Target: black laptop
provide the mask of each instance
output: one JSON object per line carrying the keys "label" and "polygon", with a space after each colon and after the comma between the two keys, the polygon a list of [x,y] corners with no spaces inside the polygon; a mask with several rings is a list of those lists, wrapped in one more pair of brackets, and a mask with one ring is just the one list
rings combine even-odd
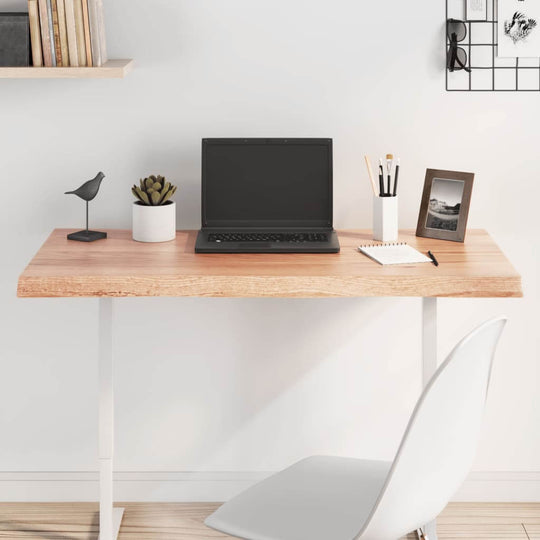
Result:
{"label": "black laptop", "polygon": [[333,183],[332,139],[204,139],[202,145],[202,228],[198,235],[195,249],[196,253],[338,253],[340,249],[338,238],[332,224]]}

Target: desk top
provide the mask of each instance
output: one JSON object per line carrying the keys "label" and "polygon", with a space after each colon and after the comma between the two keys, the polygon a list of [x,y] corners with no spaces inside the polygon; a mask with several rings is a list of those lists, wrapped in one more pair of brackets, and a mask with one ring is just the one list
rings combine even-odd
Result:
{"label": "desk top", "polygon": [[444,297],[522,297],[521,278],[486,231],[469,230],[465,244],[416,237],[413,230],[401,231],[399,238],[425,253],[431,249],[440,263],[439,267],[426,263],[414,265],[382,266],[357,251],[357,245],[372,243],[370,231],[338,231],[341,247],[341,254],[194,254],[197,231],[178,231],[175,241],[156,244],[144,244],[131,241],[131,231],[109,230],[109,238],[89,244],[67,241],[66,234],[74,231],[57,229],[51,234],[19,279],[18,297],[115,297],[144,296],[259,297],[352,297],[375,296]]}

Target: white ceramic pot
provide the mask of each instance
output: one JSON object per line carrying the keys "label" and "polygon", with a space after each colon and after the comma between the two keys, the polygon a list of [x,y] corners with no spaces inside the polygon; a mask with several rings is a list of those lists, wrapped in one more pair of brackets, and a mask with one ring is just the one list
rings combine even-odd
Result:
{"label": "white ceramic pot", "polygon": [[147,206],[136,203],[133,204],[132,220],[132,226],[133,240],[140,242],[165,242],[175,239],[176,235],[176,205],[174,201],[161,206]]}

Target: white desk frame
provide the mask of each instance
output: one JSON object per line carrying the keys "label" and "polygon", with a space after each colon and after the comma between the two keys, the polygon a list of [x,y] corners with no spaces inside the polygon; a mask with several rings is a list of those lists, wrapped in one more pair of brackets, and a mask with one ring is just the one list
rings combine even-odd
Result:
{"label": "white desk frame", "polygon": [[[113,337],[114,309],[113,298],[99,298],[99,452],[100,474],[100,531],[99,540],[117,540],[124,511],[124,508],[113,508],[113,464],[114,442],[114,405],[113,382]],[[422,299],[422,344],[423,358],[422,379],[424,388],[437,369],[437,298],[431,297]],[[430,540],[437,540],[435,522],[426,525],[424,531],[428,536]]]}
{"label": "white desk frame", "polygon": [[124,512],[124,508],[113,508],[113,466],[114,444],[114,399],[113,376],[113,324],[114,318],[112,298],[99,298],[99,447],[100,481],[100,531],[99,540],[117,540],[119,533],[120,527]]}

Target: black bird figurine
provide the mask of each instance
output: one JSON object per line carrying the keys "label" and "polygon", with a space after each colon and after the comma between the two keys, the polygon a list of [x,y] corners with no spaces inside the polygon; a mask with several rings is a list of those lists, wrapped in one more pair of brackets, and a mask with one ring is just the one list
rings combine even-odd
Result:
{"label": "black bird figurine", "polygon": [[77,189],[73,191],[66,192],[65,194],[72,194],[77,196],[86,202],[86,228],[87,229],[70,234],[66,237],[70,240],[85,242],[91,242],[102,239],[107,238],[107,232],[93,231],[89,230],[89,211],[88,213],[89,202],[93,200],[98,194],[101,184],[105,176],[102,172],[99,172],[95,178],[86,182]]}

